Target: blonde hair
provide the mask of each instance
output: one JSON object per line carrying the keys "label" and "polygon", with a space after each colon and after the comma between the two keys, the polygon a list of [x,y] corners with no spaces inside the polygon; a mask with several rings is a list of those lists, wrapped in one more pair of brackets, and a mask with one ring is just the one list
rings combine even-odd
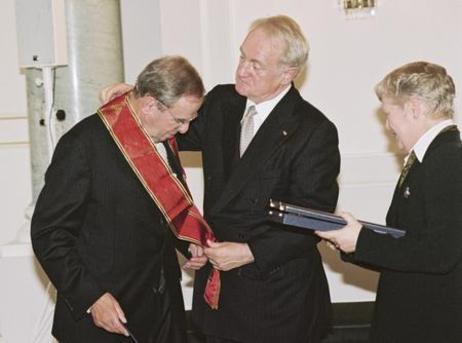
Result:
{"label": "blonde hair", "polygon": [[308,59],[309,47],[307,41],[302,32],[299,25],[290,17],[283,15],[257,19],[251,25],[249,32],[258,29],[263,30],[269,37],[279,39],[286,44],[285,50],[282,55],[280,63],[300,69],[304,67]]}
{"label": "blonde hair", "polygon": [[454,109],[455,87],[453,80],[444,67],[428,62],[421,61],[407,64],[400,67],[394,70],[387,75],[375,86],[375,91],[380,101],[384,97],[390,97],[399,104],[403,104],[412,97],[416,97],[426,105],[427,109],[426,115],[436,119],[444,117],[451,118],[454,114]]}

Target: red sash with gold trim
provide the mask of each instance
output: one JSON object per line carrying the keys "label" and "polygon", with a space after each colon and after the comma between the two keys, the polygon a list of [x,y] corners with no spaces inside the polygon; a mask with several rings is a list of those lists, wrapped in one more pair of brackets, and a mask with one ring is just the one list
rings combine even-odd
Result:
{"label": "red sash with gold trim", "polygon": [[[171,229],[177,238],[203,246],[207,245],[207,240],[216,241],[215,237],[213,232],[194,204],[189,192],[173,173],[170,167],[159,154],[148,134],[142,127],[128,100],[128,93],[113,100],[100,108],[98,114],[125,158],[136,175],[167,221]],[[208,281],[203,297],[212,309],[217,309],[220,289],[220,276],[218,271],[213,269]],[[174,138],[168,143],[176,155],[177,149]]]}

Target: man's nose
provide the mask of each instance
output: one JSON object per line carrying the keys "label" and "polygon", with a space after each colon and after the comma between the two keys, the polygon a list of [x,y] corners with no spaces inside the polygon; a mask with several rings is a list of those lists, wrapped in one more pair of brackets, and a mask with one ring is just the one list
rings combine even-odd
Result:
{"label": "man's nose", "polygon": [[248,74],[250,70],[250,62],[246,61],[241,61],[238,66],[237,69],[237,73],[239,76],[243,76],[248,75]]}

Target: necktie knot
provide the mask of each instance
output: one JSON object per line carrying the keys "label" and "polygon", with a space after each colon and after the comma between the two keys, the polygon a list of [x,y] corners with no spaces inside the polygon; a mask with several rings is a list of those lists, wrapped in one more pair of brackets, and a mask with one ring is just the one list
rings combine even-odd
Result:
{"label": "necktie knot", "polygon": [[254,117],[257,113],[255,105],[250,105],[243,117],[241,121],[241,125],[240,146],[240,156],[242,156],[253,138],[255,132],[254,131],[255,124],[254,123]]}
{"label": "necktie knot", "polygon": [[398,183],[399,187],[401,187],[410,169],[416,160],[417,159],[416,155],[414,151],[412,151],[409,156],[402,170]]}
{"label": "necktie knot", "polygon": [[252,106],[249,106],[241,121],[241,126],[243,125],[245,121],[257,114],[256,108],[255,105],[250,105]]}

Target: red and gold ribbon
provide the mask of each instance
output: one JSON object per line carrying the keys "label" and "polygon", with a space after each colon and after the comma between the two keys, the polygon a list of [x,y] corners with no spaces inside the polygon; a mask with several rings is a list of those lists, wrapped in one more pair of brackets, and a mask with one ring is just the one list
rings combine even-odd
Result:
{"label": "red and gold ribbon", "polygon": [[[116,98],[99,109],[98,114],[104,123],[121,152],[138,178],[165,218],[177,238],[203,246],[207,246],[207,240],[216,241],[213,231],[195,206],[188,190],[184,184],[179,181],[172,171],[170,167],[159,154],[153,142],[141,125],[128,99],[129,93]],[[204,297],[206,301],[213,310],[218,308],[220,288],[220,276],[219,271],[213,269],[206,286]],[[177,154],[176,142],[173,137],[169,142],[171,149]]]}

